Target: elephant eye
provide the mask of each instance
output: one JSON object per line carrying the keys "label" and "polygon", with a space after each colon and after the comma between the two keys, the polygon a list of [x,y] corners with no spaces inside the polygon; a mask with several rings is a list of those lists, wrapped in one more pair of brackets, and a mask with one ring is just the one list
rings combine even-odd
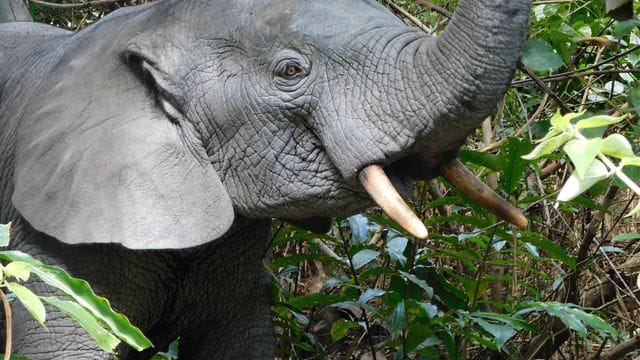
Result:
{"label": "elephant eye", "polygon": [[300,77],[304,75],[305,71],[301,64],[294,60],[283,60],[276,68],[275,74],[279,77],[290,80]]}

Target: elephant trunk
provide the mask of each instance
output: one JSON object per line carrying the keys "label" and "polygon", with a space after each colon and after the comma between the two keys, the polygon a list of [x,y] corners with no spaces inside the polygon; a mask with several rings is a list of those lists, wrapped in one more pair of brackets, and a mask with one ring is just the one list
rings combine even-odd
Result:
{"label": "elephant trunk", "polygon": [[[433,41],[424,41],[413,54],[405,52],[406,64],[415,68],[407,71],[418,72],[420,91],[424,94],[427,117],[414,119],[417,131],[416,148],[431,150],[435,159],[442,153],[456,149],[464,140],[490,113],[504,94],[512,77],[518,61],[527,31],[531,0],[461,0],[451,22],[442,34]],[[454,133],[457,139],[451,138]]]}
{"label": "elephant trunk", "polygon": [[[450,154],[455,153],[468,134],[473,131],[492,110],[504,95],[516,67],[527,31],[531,0],[461,0],[457,10],[446,30],[436,39],[409,41],[401,50],[396,78],[405,79],[405,89],[410,88],[416,94],[420,94],[423,111],[415,112],[416,102],[403,105],[404,125],[413,130],[414,141],[413,150],[417,152],[427,166],[435,168],[462,191],[494,214],[520,227],[526,227],[527,221],[520,211],[509,204],[477,179],[456,160],[450,160]],[[373,165],[362,170],[360,179],[367,190],[388,215],[417,237],[426,237],[426,230],[416,225],[417,217],[405,211],[399,212],[394,209],[407,208],[401,200],[392,204],[378,199],[363,180],[373,177],[363,175],[372,172]],[[385,177],[384,172],[376,171],[377,177]],[[406,74],[417,74],[417,81]]]}

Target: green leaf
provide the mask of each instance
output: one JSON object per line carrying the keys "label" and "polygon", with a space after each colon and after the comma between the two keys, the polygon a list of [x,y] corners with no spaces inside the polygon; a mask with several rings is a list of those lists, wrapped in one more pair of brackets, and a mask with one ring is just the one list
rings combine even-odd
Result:
{"label": "green leaf", "polygon": [[121,341],[118,338],[105,329],[99,324],[96,318],[76,302],[63,300],[53,297],[42,297],[42,300],[48,304],[55,307],[82,326],[83,329],[93,338],[103,351],[111,353]]}
{"label": "green leaf", "polygon": [[363,249],[356,253],[352,258],[352,262],[353,266],[356,270],[364,266],[378,257],[380,253],[376,251],[368,249]]}
{"label": "green leaf", "polygon": [[640,26],[640,20],[636,19],[632,19],[628,20],[622,21],[617,21],[614,23],[613,30],[614,36],[618,38],[621,38],[626,34],[630,32],[637,27]]}
{"label": "green leaf", "polygon": [[105,324],[112,333],[135,349],[140,351],[152,346],[152,344],[137,327],[133,326],[125,316],[114,311],[110,306],[109,302],[104,298],[97,296],[86,281],[72,277],[62,269],[54,266],[46,265],[26,254],[19,251],[0,251],[0,258],[9,261],[23,261],[32,265],[32,273],[37,276],[47,284],[61,291],[70,297],[87,310],[94,316]]}
{"label": "green leaf", "polygon": [[497,156],[493,154],[484,152],[470,150],[466,149],[461,149],[459,155],[459,157],[462,162],[467,162],[486,167],[487,168],[493,171],[498,171],[500,167]]}
{"label": "green leaf", "polygon": [[400,274],[407,280],[417,285],[424,290],[427,295],[429,298],[433,297],[433,288],[427,284],[424,280],[420,279],[416,276],[407,272],[399,271]]}
{"label": "green leaf", "polygon": [[516,329],[510,326],[491,323],[481,318],[472,317],[473,321],[480,326],[486,331],[493,336],[493,344],[499,349],[516,333]]}
{"label": "green leaf", "polygon": [[525,44],[521,60],[526,67],[536,72],[549,72],[554,71],[564,65],[564,63],[561,57],[548,42],[540,40],[528,40]]}
{"label": "green leaf", "polygon": [[563,186],[558,195],[556,200],[564,202],[569,201],[576,197],[588,189],[593,185],[599,181],[606,178],[609,175],[606,167],[603,163],[596,159],[589,165],[584,178],[580,178],[575,171],[571,175]]}
{"label": "green leaf", "polygon": [[32,266],[30,264],[20,261],[14,261],[7,264],[3,269],[5,276],[10,277],[14,277],[22,281],[27,281],[30,276]]}
{"label": "green leaf", "polygon": [[524,245],[528,252],[535,258],[539,258],[540,256],[536,246],[528,242],[525,242]]}
{"label": "green leaf", "polygon": [[640,239],[640,233],[636,232],[632,232],[630,233],[623,233],[615,235],[612,239],[613,242],[622,241],[627,241],[631,240]]}
{"label": "green leaf", "polygon": [[627,139],[627,138],[622,135],[618,134],[612,134],[605,138],[603,142],[602,151],[604,154],[618,158],[635,158],[631,145]]}
{"label": "green leaf", "polygon": [[507,194],[512,194],[517,187],[527,167],[528,163],[522,160],[522,156],[530,152],[532,147],[529,142],[515,138],[511,138],[508,142],[501,147],[501,151],[499,157],[502,173],[499,182],[501,189]]}
{"label": "green leaf", "polygon": [[543,141],[536,146],[533,151],[526,155],[522,156],[523,159],[529,160],[533,160],[541,157],[552,152],[557,149],[574,136],[568,133],[563,133]]}
{"label": "green leaf", "polygon": [[46,314],[44,306],[41,301],[39,297],[35,295],[32,291],[18,283],[12,282],[7,282],[6,285],[9,290],[15,295],[34,318],[43,326],[46,319]]}
{"label": "green leaf", "polygon": [[337,342],[346,336],[346,335],[350,329],[356,328],[360,326],[357,322],[350,321],[343,319],[338,319],[332,326],[330,331],[333,342]]}
{"label": "green leaf", "polygon": [[606,115],[597,115],[579,121],[575,124],[575,128],[579,129],[594,128],[606,126],[618,123],[624,120],[626,116],[617,117]]}
{"label": "green leaf", "polygon": [[621,159],[621,161],[620,165],[622,166],[626,166],[630,165],[631,166],[635,166],[640,167],[640,157],[636,156],[632,156],[634,157],[625,157]]}
{"label": "green leaf", "polygon": [[369,302],[373,298],[381,296],[385,294],[385,291],[380,289],[367,289],[359,298],[358,303],[363,304],[365,304]]}
{"label": "green leaf", "polygon": [[405,250],[408,243],[408,239],[401,237],[395,237],[387,242],[386,249],[392,261],[397,261],[404,266],[407,260],[403,253]]}
{"label": "green leaf", "polygon": [[590,165],[603,147],[603,140],[599,138],[592,139],[574,139],[569,141],[564,145],[563,150],[570,158],[574,165],[579,178],[583,179],[585,176]]}
{"label": "green leaf", "polygon": [[10,239],[11,227],[11,223],[7,223],[9,224],[0,224],[0,247],[5,247],[9,245]]}
{"label": "green leaf", "polygon": [[[585,114],[587,110],[576,113],[568,113],[563,116],[559,109],[558,109],[554,115],[550,118],[550,123],[553,128],[558,131],[562,131],[566,130],[567,125],[574,119],[579,117]],[[547,136],[551,137],[556,135],[548,135]]]}
{"label": "green leaf", "polygon": [[390,331],[393,337],[396,337],[401,334],[404,329],[406,325],[407,321],[405,310],[405,305],[403,301],[401,301],[395,307],[391,317],[390,324]]}

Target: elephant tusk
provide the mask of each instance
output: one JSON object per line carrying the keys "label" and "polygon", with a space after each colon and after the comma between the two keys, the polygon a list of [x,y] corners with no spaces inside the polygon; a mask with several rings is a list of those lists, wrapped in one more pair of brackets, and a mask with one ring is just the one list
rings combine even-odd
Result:
{"label": "elephant tusk", "polygon": [[381,167],[377,165],[371,165],[364,168],[359,174],[359,179],[362,185],[371,197],[383,210],[389,217],[400,225],[408,232],[417,238],[423,239],[428,236],[428,232],[423,223],[413,212],[398,193],[390,181]]}
{"label": "elephant tusk", "polygon": [[486,185],[479,180],[476,176],[457,159],[453,159],[439,168],[439,173],[458,189],[491,213],[521,228],[526,228],[528,221],[521,211],[502,198]]}

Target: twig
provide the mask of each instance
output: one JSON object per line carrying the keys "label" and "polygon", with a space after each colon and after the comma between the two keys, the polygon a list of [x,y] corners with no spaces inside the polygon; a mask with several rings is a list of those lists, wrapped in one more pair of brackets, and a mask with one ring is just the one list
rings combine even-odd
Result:
{"label": "twig", "polygon": [[445,17],[449,19],[451,19],[453,15],[451,12],[444,8],[434,4],[429,1],[425,0],[416,0],[416,2],[422,5],[423,5],[431,10],[436,12]]}
{"label": "twig", "polygon": [[31,2],[43,6],[54,8],[76,8],[89,7],[120,2],[124,2],[121,0],[101,0],[85,1],[78,3],[55,3],[39,0],[28,0]]}
{"label": "twig", "polygon": [[628,353],[632,351],[637,350],[640,345],[640,335],[637,335],[624,342],[616,345],[612,347],[607,351],[602,353],[600,359],[613,360],[619,359]]}
{"label": "twig", "polygon": [[5,314],[6,335],[4,360],[9,360],[11,356],[12,348],[12,318],[10,305],[8,300],[6,296],[2,290],[0,290],[0,297],[3,303]]}
{"label": "twig", "polygon": [[571,110],[545,83],[530,70],[520,63],[517,68],[525,73],[534,80],[537,85],[547,94],[551,97],[554,102],[566,112],[571,112]]}
{"label": "twig", "polygon": [[419,28],[425,32],[428,33],[432,33],[433,29],[432,29],[424,24],[417,18],[411,14],[403,8],[396,4],[391,1],[387,1],[387,4],[395,11],[399,13],[405,17]]}
{"label": "twig", "polygon": [[[596,76],[592,74],[588,77],[587,82],[581,103],[580,108],[579,106],[578,112],[580,112],[584,110],[585,105],[583,105],[587,102],[589,91],[590,93],[590,88]],[[594,62],[595,65],[599,62],[603,52],[606,48],[604,46],[600,46],[598,49]]]}

